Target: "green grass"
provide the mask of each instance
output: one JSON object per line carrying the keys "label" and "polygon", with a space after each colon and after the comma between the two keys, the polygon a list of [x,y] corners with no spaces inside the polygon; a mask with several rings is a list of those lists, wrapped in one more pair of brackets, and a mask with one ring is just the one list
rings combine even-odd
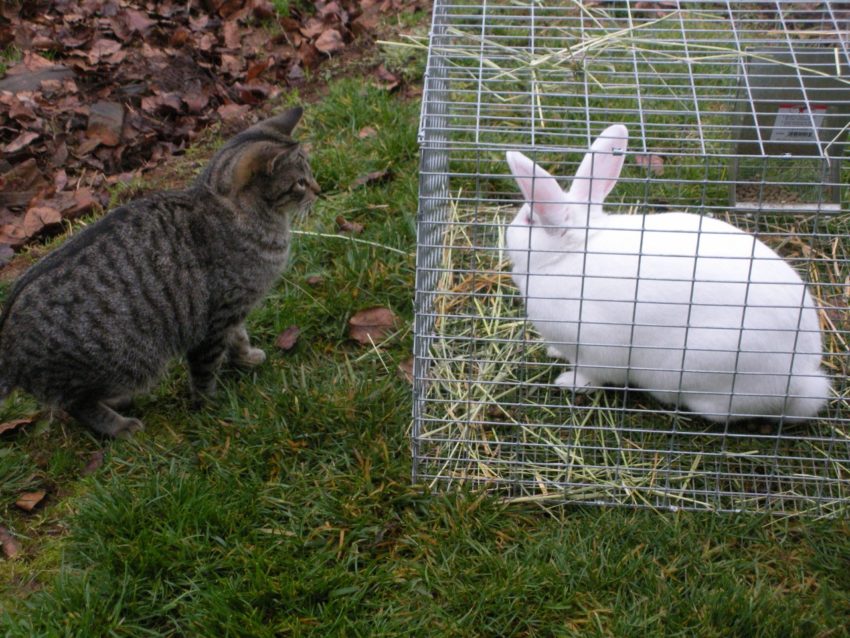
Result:
{"label": "green grass", "polygon": [[9,45],[4,49],[0,51],[0,78],[4,76],[9,68],[19,61],[22,57],[22,51],[13,45]]}
{"label": "green grass", "polygon": [[279,16],[288,16],[289,12],[290,0],[273,0],[272,5]]}
{"label": "green grass", "polygon": [[[134,408],[148,428],[131,441],[104,442],[73,423],[45,419],[0,441],[0,519],[21,541],[23,558],[0,562],[0,628],[9,636],[843,636],[850,613],[850,530],[845,520],[801,521],[613,509],[507,506],[487,496],[463,492],[440,496],[409,484],[410,387],[395,370],[410,354],[417,191],[417,105],[353,79],[335,83],[321,101],[309,106],[301,136],[311,144],[314,169],[325,194],[298,236],[290,270],[249,322],[255,340],[271,354],[267,363],[254,371],[225,373],[219,397],[201,412],[188,411],[186,371],[176,364],[158,389]],[[347,320],[356,310],[375,305],[389,306],[404,320],[401,330],[377,350],[347,340]],[[27,516],[10,505],[21,490],[48,489],[47,504]],[[274,337],[292,323],[303,329],[298,345],[289,354],[274,351]],[[361,244],[333,234],[337,215],[366,225]],[[0,421],[36,411],[32,399],[15,394],[0,410]],[[382,184],[353,188],[359,174],[390,168],[394,178]],[[89,456],[104,448],[104,465],[89,477],[79,476]],[[358,130],[372,125],[379,135],[359,140]],[[311,287],[305,279],[321,273],[323,282]]]}

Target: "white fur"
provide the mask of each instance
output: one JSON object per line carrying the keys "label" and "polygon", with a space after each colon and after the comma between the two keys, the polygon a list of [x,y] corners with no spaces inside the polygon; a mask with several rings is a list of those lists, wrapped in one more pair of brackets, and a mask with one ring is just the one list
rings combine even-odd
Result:
{"label": "white fur", "polygon": [[629,134],[623,125],[606,128],[582,161],[568,193],[563,191],[554,178],[519,152],[507,152],[507,161],[526,201],[506,232],[505,249],[513,265],[513,279],[525,298],[528,316],[549,345],[549,354],[572,362],[572,369],[558,376],[556,384],[579,391],[602,385],[638,385],[662,401],[720,422],[755,416],[783,417],[787,420],[812,418],[821,410],[829,394],[829,382],[821,368],[822,341],[817,313],[810,295],[798,274],[770,248],[749,234],[717,219],[679,212],[644,216],[605,214],[601,205],[616,183],[622,167]]}

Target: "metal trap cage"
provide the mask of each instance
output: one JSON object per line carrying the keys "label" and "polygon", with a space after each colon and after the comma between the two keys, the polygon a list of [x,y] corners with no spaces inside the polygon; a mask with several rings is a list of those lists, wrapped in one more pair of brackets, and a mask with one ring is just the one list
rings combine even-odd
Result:
{"label": "metal trap cage", "polygon": [[[646,507],[834,515],[843,511],[850,497],[850,387],[847,380],[850,327],[850,171],[843,161],[850,123],[850,5],[834,2],[685,2],[488,0],[482,3],[435,0],[420,127],[421,162],[417,244],[413,433],[414,479],[441,489],[463,483],[518,499]],[[527,298],[517,289],[504,246],[507,229],[524,200],[504,158],[507,150],[521,151],[552,174],[566,190],[593,141],[611,124],[626,124],[630,134],[623,172],[605,204],[606,212],[648,217],[677,210],[726,222],[758,238],[791,266],[808,286],[822,334],[822,369],[830,380],[829,398],[815,419],[799,423],[785,418],[708,419],[676,402],[658,402],[646,387],[602,387],[580,393],[555,383],[571,364],[551,356],[536,324],[527,318]],[[670,331],[693,330],[686,320]],[[636,299],[641,282],[632,274]],[[629,329],[641,328],[634,314]],[[671,246],[682,240],[671,232]]]}

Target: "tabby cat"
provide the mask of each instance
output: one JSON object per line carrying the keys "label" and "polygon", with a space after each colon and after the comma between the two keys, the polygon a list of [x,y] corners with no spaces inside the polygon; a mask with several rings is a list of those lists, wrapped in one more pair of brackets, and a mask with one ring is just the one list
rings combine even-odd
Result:
{"label": "tabby cat", "polygon": [[251,346],[243,321],[251,308],[261,300],[284,268],[290,246],[290,220],[295,213],[307,213],[319,190],[304,151],[290,136],[303,111],[296,108],[257,124],[231,139],[214,157],[196,181],[185,190],[158,193],[115,209],[30,268],[13,286],[0,319],[0,399],[17,386],[48,405],[58,407],[101,434],[123,438],[144,427],[141,421],[118,414],[134,395],[154,384],[171,358],[186,354],[195,400],[214,394],[216,372],[225,358],[240,366],[256,366],[265,360],[265,352]]}

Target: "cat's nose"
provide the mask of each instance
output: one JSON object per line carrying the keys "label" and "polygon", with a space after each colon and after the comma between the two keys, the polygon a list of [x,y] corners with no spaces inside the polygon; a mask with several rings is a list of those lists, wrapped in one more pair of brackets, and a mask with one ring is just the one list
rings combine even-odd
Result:
{"label": "cat's nose", "polygon": [[322,191],[319,185],[314,178],[309,178],[308,181],[308,185],[311,190],[316,194],[318,194]]}

